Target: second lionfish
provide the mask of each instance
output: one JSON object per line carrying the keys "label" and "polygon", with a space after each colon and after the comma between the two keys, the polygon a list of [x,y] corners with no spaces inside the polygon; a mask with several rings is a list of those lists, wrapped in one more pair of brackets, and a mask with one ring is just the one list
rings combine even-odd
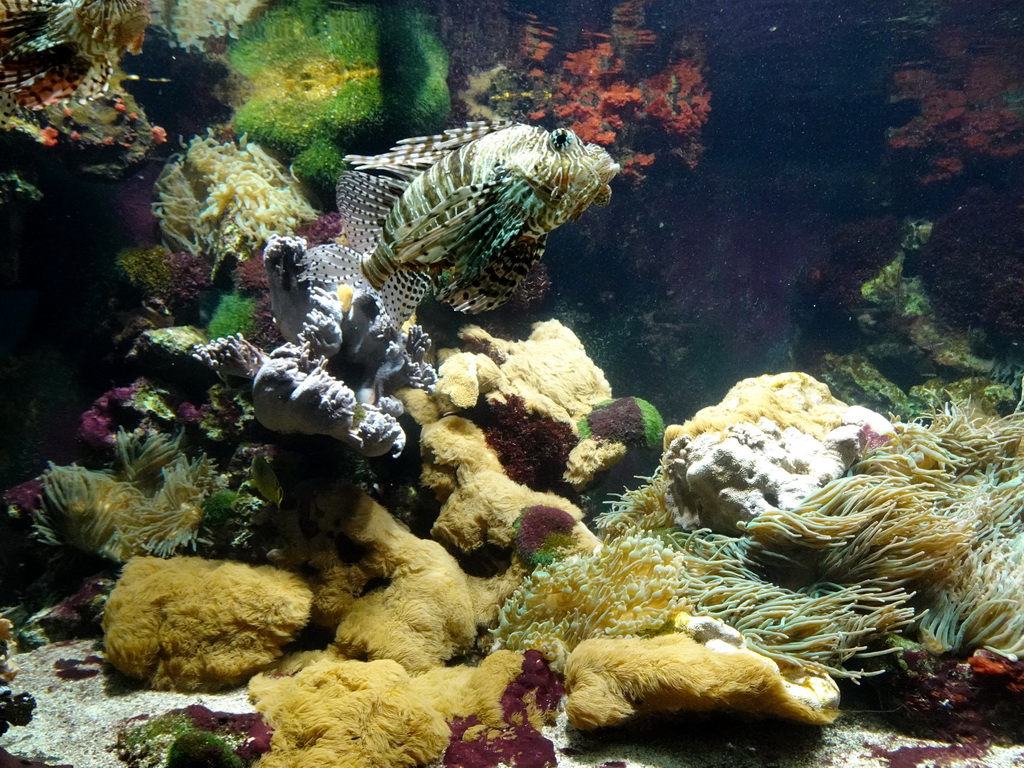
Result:
{"label": "second lionfish", "polygon": [[[337,184],[338,203],[350,245],[322,245],[307,252],[307,273],[311,278],[354,285],[366,283],[379,293],[384,309],[396,324],[408,319],[428,289],[435,289],[437,298],[461,311],[478,312],[501,306],[543,254],[548,233],[570,219],[577,219],[590,204],[606,205],[611,195],[609,183],[620,168],[602,147],[584,142],[568,129],[552,130],[506,122],[478,122],[434,136],[405,139],[384,155],[345,157],[357,170],[344,173]],[[366,170],[385,172],[389,175],[372,175]]]}
{"label": "second lionfish", "polygon": [[149,0],[0,0],[0,117],[7,119],[20,108],[37,109],[75,97],[80,100],[92,99],[106,92],[115,67],[124,51],[139,53],[150,17]]}

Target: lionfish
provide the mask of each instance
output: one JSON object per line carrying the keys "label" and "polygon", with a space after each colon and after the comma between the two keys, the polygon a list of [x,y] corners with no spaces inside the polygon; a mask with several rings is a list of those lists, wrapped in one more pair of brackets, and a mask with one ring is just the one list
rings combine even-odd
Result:
{"label": "lionfish", "polygon": [[75,97],[83,101],[97,97],[107,91],[114,66],[125,51],[139,54],[150,17],[149,0],[0,0],[0,116],[7,120],[20,108],[37,109]]}
{"label": "lionfish", "polygon": [[[310,278],[372,287],[380,297],[383,309],[397,325],[408,319],[428,289],[434,289],[437,299],[465,312],[487,311],[504,303],[543,254],[548,233],[571,218],[576,220],[590,204],[607,205],[611,194],[609,183],[620,168],[603,148],[583,142],[569,129],[552,130],[517,123],[480,121],[433,136],[405,139],[387,152],[376,156],[346,155],[357,170],[343,173],[337,185],[338,207],[346,226],[349,245],[322,245],[307,251],[307,274]],[[390,175],[363,174],[366,170],[383,171]]]}

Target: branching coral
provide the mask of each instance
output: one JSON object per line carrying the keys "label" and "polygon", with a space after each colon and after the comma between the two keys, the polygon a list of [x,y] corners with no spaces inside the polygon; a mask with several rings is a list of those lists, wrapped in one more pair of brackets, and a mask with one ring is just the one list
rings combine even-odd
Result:
{"label": "branching coral", "polygon": [[164,239],[172,249],[207,255],[218,262],[231,253],[245,259],[264,245],[272,234],[292,231],[316,217],[316,213],[290,173],[260,147],[243,136],[239,143],[219,143],[211,136],[191,139],[185,154],[167,165],[156,183],[157,200],[153,209],[160,222]]}
{"label": "branching coral", "polygon": [[113,472],[92,471],[76,465],[50,467],[44,475],[41,508],[36,517],[35,530],[44,542],[56,545],[65,544],[121,561],[135,555],[148,553],[163,556],[194,546],[202,516],[202,502],[220,483],[213,463],[203,455],[191,460],[180,452],[180,437],[173,438],[160,434],[140,437],[120,431],[116,438]]}
{"label": "branching coral", "polygon": [[554,47],[551,33],[544,34],[533,23],[526,26],[521,46],[527,74],[518,88],[491,87],[489,95],[501,114],[518,109],[534,121],[549,115],[572,123],[568,126],[586,141],[607,145],[615,144],[627,154],[622,161],[625,176],[642,179],[642,169],[655,161],[655,153],[641,150],[646,144],[644,132],[652,127],[669,136],[675,145],[672,152],[694,168],[702,151],[701,129],[710,116],[710,93],[704,80],[705,58],[700,42],[695,38],[677,41],[674,50],[677,55],[656,74],[643,79],[634,61],[655,43],[656,34],[644,26],[646,0],[626,0],[615,7],[609,32],[584,32],[585,47],[567,53],[557,66],[544,68]]}
{"label": "branching coral", "polygon": [[298,279],[298,265],[306,249],[304,239],[273,236],[264,251],[264,262],[278,326],[288,342],[266,355],[239,335],[218,339],[195,350],[194,356],[219,372],[253,378],[253,406],[261,424],[276,431],[331,435],[366,456],[399,455],[405,446],[405,433],[397,420],[404,408],[395,393],[406,386],[431,391],[437,374],[427,360],[431,341],[418,325],[401,331],[384,322],[381,310],[372,293],[349,289],[340,293],[323,284],[312,284]]}

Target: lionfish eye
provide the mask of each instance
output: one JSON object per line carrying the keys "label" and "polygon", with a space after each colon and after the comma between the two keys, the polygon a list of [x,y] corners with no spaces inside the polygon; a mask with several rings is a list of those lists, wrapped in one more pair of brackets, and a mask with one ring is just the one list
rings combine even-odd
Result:
{"label": "lionfish eye", "polygon": [[563,128],[553,130],[549,139],[554,150],[561,151],[571,146],[575,138],[575,134],[571,131]]}

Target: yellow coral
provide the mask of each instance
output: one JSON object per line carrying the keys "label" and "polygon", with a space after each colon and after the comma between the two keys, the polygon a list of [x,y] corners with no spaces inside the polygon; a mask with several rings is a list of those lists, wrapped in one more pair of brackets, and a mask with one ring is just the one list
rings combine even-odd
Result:
{"label": "yellow coral", "polygon": [[568,482],[577,490],[581,490],[589,485],[597,474],[610,468],[620,461],[627,453],[627,446],[621,442],[596,439],[591,437],[580,441],[570,453],[564,479]]}
{"label": "yellow coral", "polygon": [[123,674],[148,681],[155,689],[210,690],[242,683],[280,657],[281,649],[308,620],[312,595],[304,581],[294,574],[271,567],[185,557],[167,559],[144,557],[131,559],[105,605],[103,625],[107,659]]}
{"label": "yellow coral", "polygon": [[[458,416],[448,416],[423,428],[421,439],[423,462],[422,482],[433,490],[444,506],[432,530],[432,535],[446,545],[464,552],[471,552],[487,544],[510,549],[514,536],[514,524],[524,508],[537,505],[557,507],[566,511],[578,520],[582,519],[582,512],[572,503],[554,494],[534,491],[508,478],[498,458],[487,443],[483,432],[471,422]],[[581,549],[589,551],[596,543],[596,539],[581,525],[577,525],[576,533]]]}
{"label": "yellow coral", "polygon": [[315,662],[291,677],[255,677],[250,684],[250,693],[258,709],[274,729],[270,751],[260,759],[260,768],[363,768],[370,766],[387,766],[391,768],[410,768],[432,762],[441,756],[448,743],[449,729],[442,714],[425,701],[402,666],[391,660],[363,661],[326,659]]}
{"label": "yellow coral", "polygon": [[594,404],[612,398],[611,388],[603,373],[587,355],[584,346],[571,330],[555,319],[535,324],[529,337],[522,341],[509,341],[492,336],[479,327],[469,326],[460,332],[463,340],[475,347],[492,349],[496,357],[501,358],[500,368],[501,378],[495,382],[497,390],[490,394],[516,395],[522,398],[528,411],[574,425],[589,412]]}
{"label": "yellow coral", "polygon": [[664,443],[667,448],[673,440],[685,434],[692,437],[705,432],[714,431],[719,432],[738,422],[756,423],[760,418],[770,419],[782,429],[793,427],[820,440],[830,431],[841,425],[843,416],[849,406],[834,398],[826,385],[803,373],[788,372],[745,379],[732,387],[719,404],[701,409],[683,425],[671,425],[666,428]]}
{"label": "yellow coral", "polygon": [[564,708],[571,724],[581,730],[622,724],[641,714],[658,712],[722,710],[756,715],[781,717],[811,724],[828,724],[838,715],[838,689],[828,676],[808,676],[791,681],[786,679],[773,661],[745,648],[721,644],[702,643],[685,633],[644,638],[597,638],[584,641],[573,651],[566,668],[567,697]]}
{"label": "yellow coral", "polygon": [[[318,574],[311,580],[314,592],[313,620],[336,630],[334,651],[347,658],[394,659],[411,672],[426,671],[467,650],[476,639],[478,614],[476,589],[451,555],[437,542],[418,538],[377,503],[353,487],[342,486],[317,497],[315,504],[321,530],[306,543],[282,553],[283,561],[299,565],[307,562]],[[338,556],[336,541],[341,535],[367,553],[355,562],[345,562]],[[384,583],[376,589],[369,588],[375,581]]]}

